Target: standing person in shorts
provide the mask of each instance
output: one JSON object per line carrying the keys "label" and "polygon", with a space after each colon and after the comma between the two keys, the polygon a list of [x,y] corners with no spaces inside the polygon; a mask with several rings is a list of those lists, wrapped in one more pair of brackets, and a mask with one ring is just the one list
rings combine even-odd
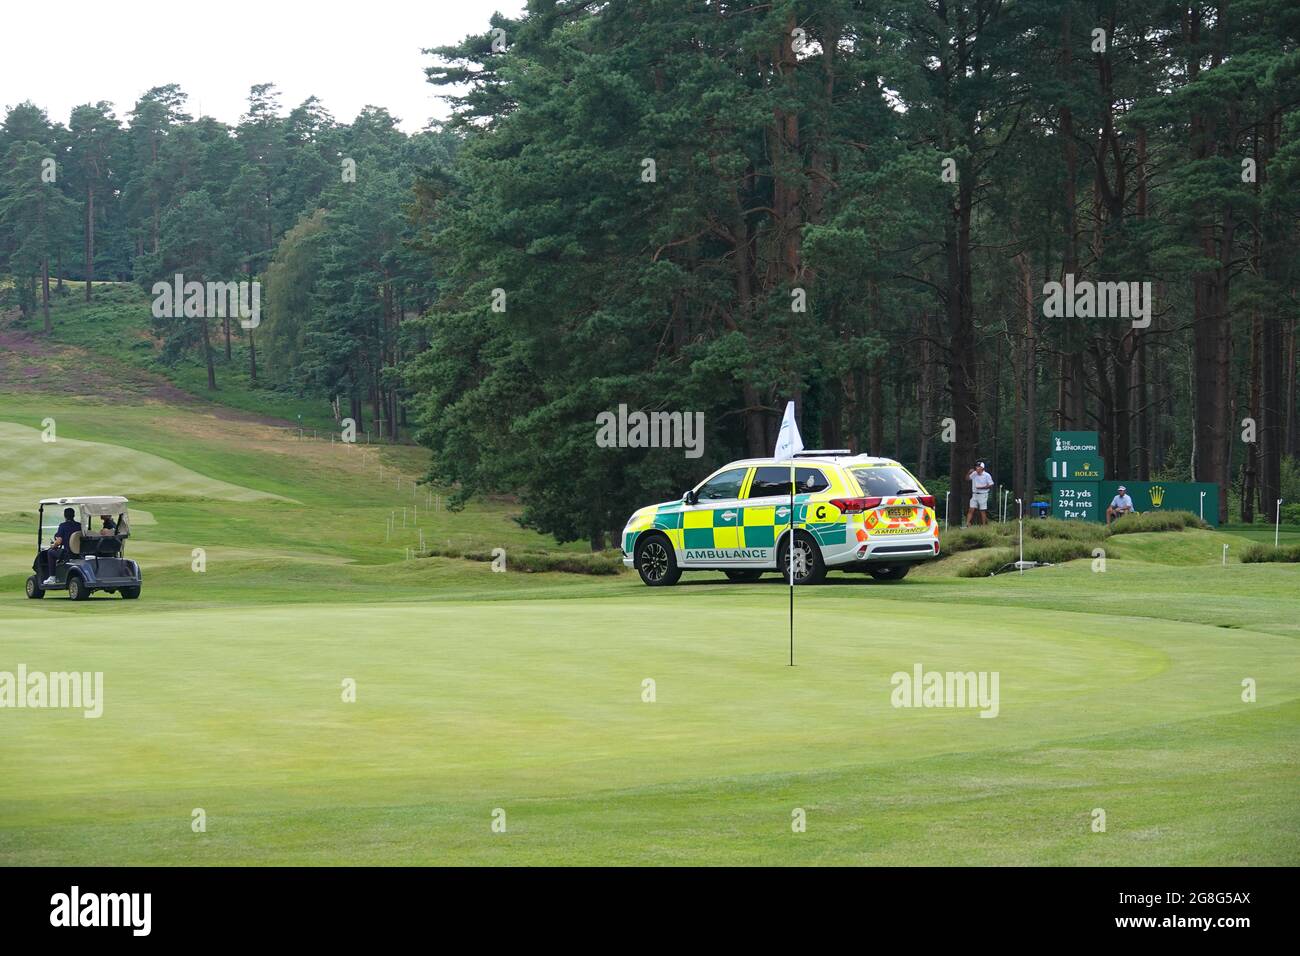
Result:
{"label": "standing person in shorts", "polygon": [[987,472],[984,460],[980,460],[968,474],[968,479],[972,486],[972,495],[966,521],[966,527],[972,526],[976,511],[980,516],[980,523],[986,525],[988,521],[987,513],[989,492],[994,487],[994,478]]}

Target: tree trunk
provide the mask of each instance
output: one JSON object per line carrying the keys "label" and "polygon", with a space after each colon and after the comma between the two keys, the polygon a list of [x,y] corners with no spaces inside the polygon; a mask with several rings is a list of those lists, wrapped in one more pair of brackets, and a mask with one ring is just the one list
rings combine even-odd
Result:
{"label": "tree trunk", "polygon": [[52,333],[52,327],[50,313],[49,256],[42,256],[42,275],[41,282],[44,331],[47,335]]}
{"label": "tree trunk", "polygon": [[[1075,138],[1072,110],[1068,103],[1062,102],[1058,107],[1060,140],[1065,162],[1064,199],[1064,239],[1062,255],[1062,282],[1066,275],[1074,275],[1076,281],[1080,278],[1078,262],[1078,214],[1077,210],[1078,146]],[[1060,346],[1062,353],[1059,366],[1058,407],[1058,429],[1075,429],[1084,427],[1084,361],[1074,324],[1067,323],[1062,330]],[[1073,73],[1071,7],[1067,4],[1063,6],[1061,33],[1061,62],[1059,74],[1063,83],[1068,83]]]}
{"label": "tree trunk", "polygon": [[1133,365],[1133,384],[1136,443],[1137,470],[1139,481],[1150,481],[1150,444],[1151,440],[1148,401],[1148,359],[1146,337],[1135,329],[1135,346],[1136,352]]}
{"label": "tree trunk", "polygon": [[877,356],[872,363],[869,387],[870,391],[870,438],[869,453],[873,455],[883,455],[884,445],[884,425],[882,384],[883,372],[883,357]]}
{"label": "tree trunk", "polygon": [[960,501],[967,474],[977,455],[978,397],[974,387],[973,362],[975,349],[971,265],[971,210],[974,172],[973,163],[965,161],[959,175],[957,207],[945,227],[947,278],[947,308],[951,354],[949,369],[949,385],[952,398],[952,416],[955,422],[955,440],[951,445],[949,468],[950,487],[954,496]]}
{"label": "tree trunk", "polygon": [[931,325],[928,311],[923,311],[920,316],[921,348],[921,361],[918,402],[918,427],[917,476],[923,483],[930,475],[930,451],[933,423],[934,362],[930,340]]}
{"label": "tree trunk", "polygon": [[[1277,501],[1281,496],[1281,467],[1286,448],[1287,415],[1283,407],[1284,383],[1283,357],[1285,350],[1284,321],[1280,298],[1276,297],[1262,307],[1259,352],[1260,361],[1258,419],[1258,486],[1261,512],[1270,518],[1274,515]],[[1256,272],[1280,288],[1285,282],[1285,269],[1277,259],[1292,252],[1293,246],[1288,242],[1287,225],[1272,211],[1263,221],[1263,203],[1255,206],[1254,244],[1256,259]],[[1276,151],[1279,132],[1280,110],[1273,110],[1262,137],[1257,133],[1255,137],[1258,175],[1254,188],[1258,198],[1269,175],[1270,162]]]}
{"label": "tree trunk", "polygon": [[94,275],[94,230],[95,226],[94,215],[94,192],[93,185],[87,185],[87,192],[85,231],[85,283],[84,298],[87,303],[92,302],[92,290]]}
{"label": "tree trunk", "polygon": [[1030,257],[1026,252],[1023,257],[1022,270],[1025,298],[1024,304],[1026,325],[1025,360],[1025,412],[1024,467],[1022,487],[1022,500],[1027,503],[1033,500],[1037,483],[1036,448],[1037,347],[1036,328],[1036,305],[1032,281]]}
{"label": "tree trunk", "polygon": [[[1132,391],[1138,479],[1149,482],[1151,473],[1150,443],[1151,439],[1148,378],[1147,330],[1133,329],[1134,342]],[[1136,218],[1140,221],[1146,218],[1148,213],[1147,136],[1145,128],[1139,127],[1136,136]],[[1153,322],[1155,313],[1154,303],[1150,303]]]}
{"label": "tree trunk", "polygon": [[1024,353],[1026,338],[1024,332],[1018,329],[1014,312],[1008,324],[1011,335],[1011,352],[1012,444],[1012,465],[1009,485],[1015,498],[1025,500],[1023,479],[1025,474],[1025,454],[1024,443],[1025,433],[1023,417],[1025,402],[1025,369],[1026,363]]}
{"label": "tree trunk", "polygon": [[254,331],[251,327],[248,331],[249,339],[250,382],[253,385],[257,385],[257,375],[256,354],[254,336]]}
{"label": "tree trunk", "polygon": [[902,460],[903,452],[902,421],[903,391],[904,385],[902,377],[895,375],[893,394],[894,406],[894,439],[891,457]]}
{"label": "tree trunk", "polygon": [[1288,344],[1286,349],[1285,372],[1286,383],[1285,388],[1286,430],[1285,447],[1291,456],[1300,457],[1300,423],[1297,408],[1297,339],[1300,339],[1300,330],[1296,321],[1292,321],[1287,331]]}
{"label": "tree trunk", "polygon": [[200,316],[199,320],[201,328],[205,358],[207,372],[208,390],[217,390],[214,364],[213,351],[210,340],[209,325],[206,316]]}
{"label": "tree trunk", "polygon": [[[799,153],[800,148],[799,111],[778,106],[773,111],[773,121],[770,134],[771,167],[773,171],[773,216],[778,254],[773,264],[776,284],[798,282],[801,271],[802,164]],[[798,59],[793,47],[796,21],[792,15],[788,20],[782,33],[774,64],[776,72],[793,97]]]}
{"label": "tree trunk", "polygon": [[[1201,219],[1198,238],[1203,256],[1217,265],[1194,276],[1193,346],[1195,407],[1196,480],[1219,483],[1219,520],[1226,523],[1231,461],[1230,317],[1228,311],[1228,279],[1232,255],[1233,221],[1231,206],[1224,206],[1222,228],[1216,233],[1214,220]],[[1216,154],[1216,121],[1210,114],[1192,113],[1190,125],[1192,160],[1202,162]],[[1197,7],[1184,18],[1184,36],[1189,52],[1187,62],[1189,81],[1195,81],[1200,71],[1199,35],[1203,11]],[[1215,45],[1211,61],[1217,65],[1221,60],[1225,29],[1215,30]],[[1235,142],[1235,120],[1231,119],[1232,132],[1231,141]]]}

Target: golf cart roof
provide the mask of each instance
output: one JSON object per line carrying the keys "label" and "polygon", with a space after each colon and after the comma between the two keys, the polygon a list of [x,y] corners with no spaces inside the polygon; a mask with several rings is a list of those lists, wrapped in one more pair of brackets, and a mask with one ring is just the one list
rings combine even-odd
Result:
{"label": "golf cart roof", "polygon": [[127,498],[120,496],[68,496],[56,498],[43,499],[39,502],[41,506],[60,506],[81,505],[87,512],[103,514],[121,513],[127,509]]}

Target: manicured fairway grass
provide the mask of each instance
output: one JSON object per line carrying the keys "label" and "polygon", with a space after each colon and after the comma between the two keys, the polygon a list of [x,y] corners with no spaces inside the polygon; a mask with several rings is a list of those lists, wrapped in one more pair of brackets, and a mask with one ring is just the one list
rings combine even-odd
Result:
{"label": "manicured fairway grass", "polygon": [[[777,580],[730,586],[717,575],[687,576],[677,589],[647,590],[636,579],[491,572],[489,565],[448,559],[400,560],[408,539],[384,541],[383,519],[412,494],[380,482],[363,452],[266,436],[255,426],[145,405],[121,409],[53,401],[61,434],[105,445],[80,449],[88,458],[134,448],[254,500],[155,496],[129,549],[146,567],[142,600],[27,601],[20,595],[34,539],[20,506],[0,518],[0,669],[103,671],[104,716],[57,710],[0,710],[0,864],[111,863],[612,863],[1295,864],[1300,861],[1300,613],[1300,567],[1220,563],[1224,536],[1203,530],[1109,538],[1105,574],[1085,561],[988,579],[963,579],[937,564],[893,586],[843,576],[798,592],[796,667],[787,667],[786,590]],[[923,668],[999,673],[999,712],[891,707],[891,674]],[[547,541],[510,520],[517,507],[502,501],[425,515],[425,534],[510,550]],[[0,396],[0,420],[39,426],[38,401]],[[419,476],[415,449],[383,450],[389,472]],[[193,809],[207,812],[207,833],[191,832]],[[807,812],[807,832],[791,832],[794,809]],[[1257,702],[1241,701],[1245,678],[1257,681]],[[1094,809],[1106,810],[1106,833],[1091,832]],[[206,553],[205,573],[191,571],[193,547]],[[357,702],[342,701],[343,680],[356,680]],[[506,811],[506,833],[491,831],[494,809]],[[654,680],[655,701],[643,701],[644,680]]]}
{"label": "manicured fairway grass", "polygon": [[[631,591],[585,600],[234,609],[116,614],[82,633],[66,617],[25,610],[0,626],[5,656],[42,670],[87,669],[105,672],[105,714],[96,721],[69,712],[19,711],[6,714],[6,773],[0,787],[0,858],[12,863],[207,862],[862,862],[1283,863],[1297,860],[1294,781],[1300,669],[1293,638],[1150,619],[1006,608],[979,627],[953,606],[880,600],[865,586],[801,597],[798,667],[786,667],[779,588],[682,589],[672,601]],[[920,662],[928,669],[1000,672],[1000,716],[982,720],[974,710],[892,709],[890,675]],[[810,837],[789,832],[794,807],[808,811]],[[1240,680],[1259,679],[1261,702],[1241,703]],[[507,811],[508,833],[490,832],[490,813],[499,806]],[[194,806],[209,814],[207,834],[189,832]],[[1107,809],[1108,833],[1089,832],[1094,807]],[[341,702],[342,679],[357,681],[357,703]],[[656,701],[641,700],[645,678],[656,681]]]}
{"label": "manicured fairway grass", "polygon": [[1272,523],[1261,523],[1251,525],[1241,524],[1230,524],[1223,529],[1226,533],[1256,542],[1272,545],[1276,539],[1278,544],[1282,546],[1300,543],[1300,528],[1295,525],[1282,524],[1277,530]]}

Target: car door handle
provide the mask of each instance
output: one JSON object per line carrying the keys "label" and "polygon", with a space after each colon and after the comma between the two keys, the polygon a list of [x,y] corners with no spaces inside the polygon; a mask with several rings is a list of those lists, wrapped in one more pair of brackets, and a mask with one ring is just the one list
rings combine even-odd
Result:
{"label": "car door handle", "polygon": [[736,518],[736,512],[732,511],[727,511],[722,513],[722,517],[728,520]]}

